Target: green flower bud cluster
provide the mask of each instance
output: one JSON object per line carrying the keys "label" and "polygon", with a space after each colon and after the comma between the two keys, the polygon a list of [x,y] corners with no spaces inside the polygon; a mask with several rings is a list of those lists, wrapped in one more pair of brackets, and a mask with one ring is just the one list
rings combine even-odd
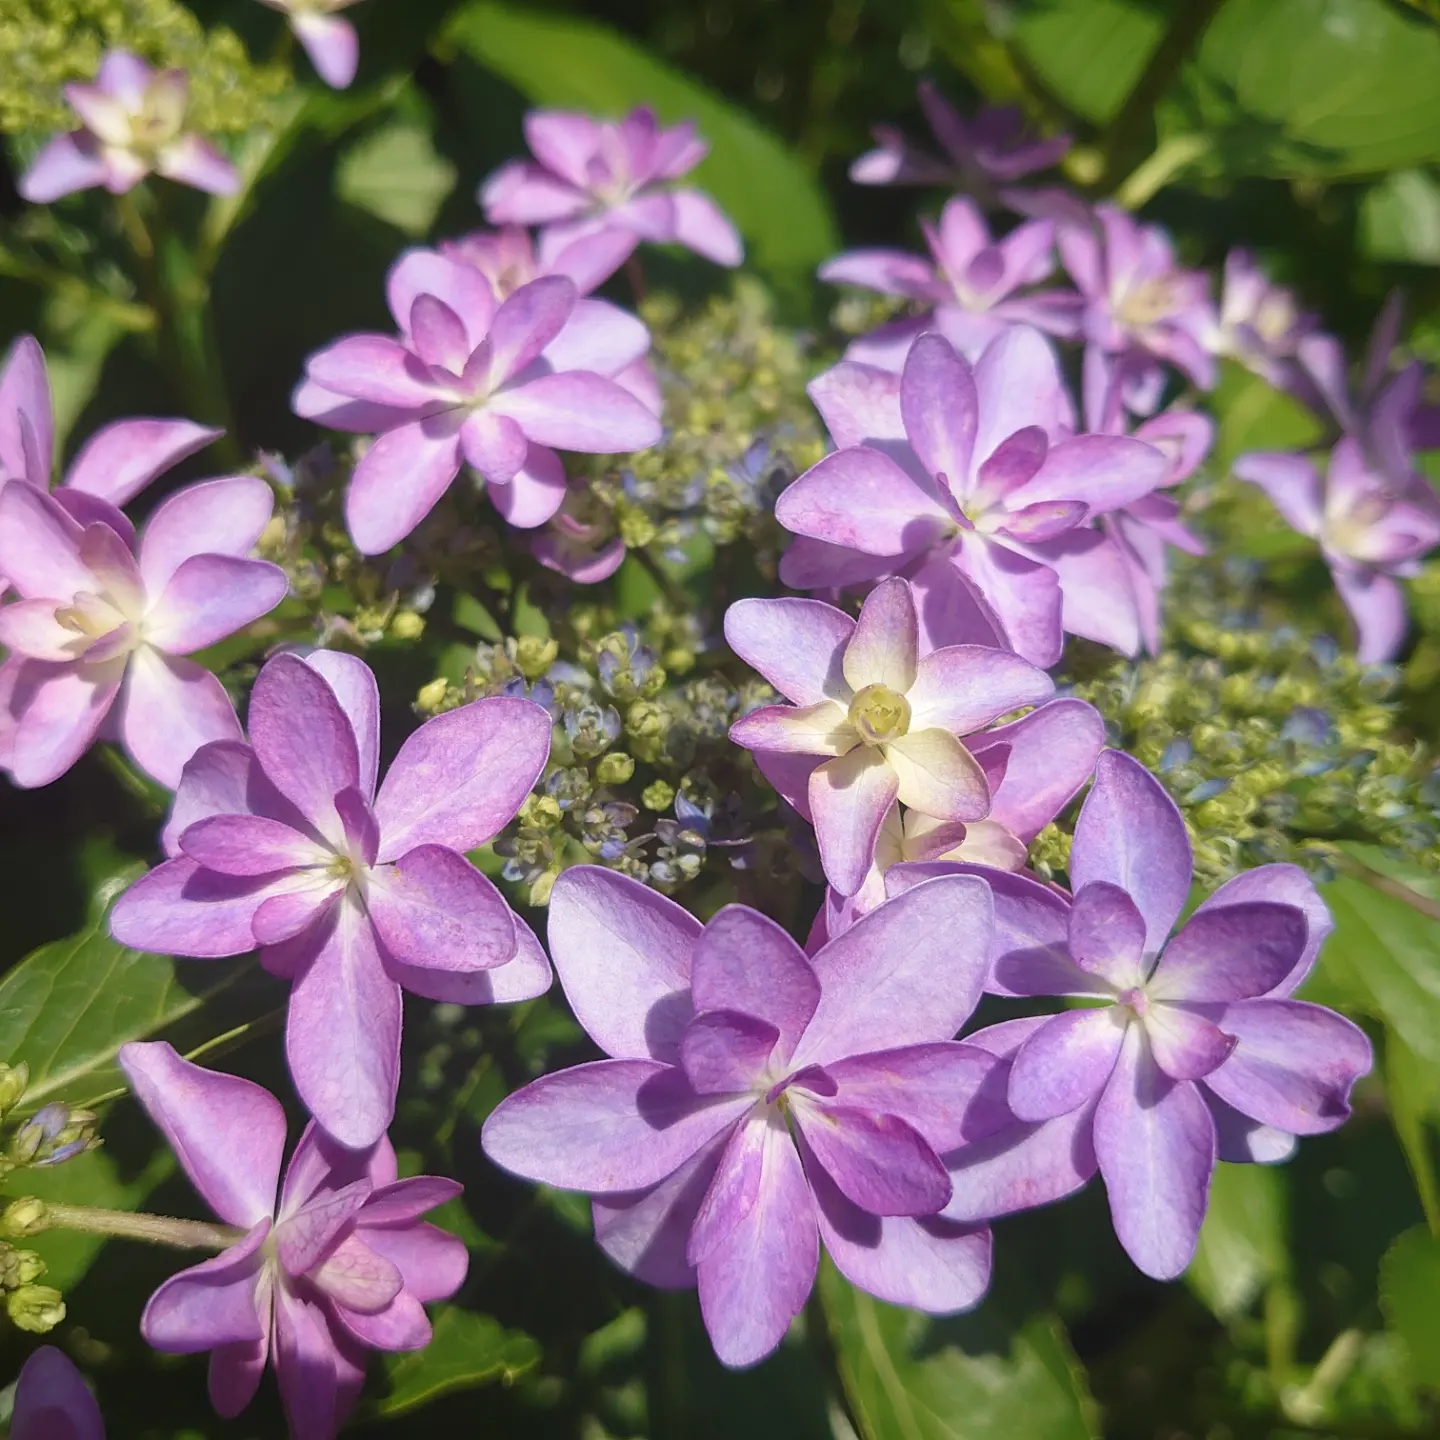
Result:
{"label": "green flower bud cluster", "polygon": [[189,124],[204,134],[242,132],[264,121],[274,100],[290,80],[285,67],[253,64],[238,36],[226,26],[207,30],[179,0],[8,0],[0,9],[0,132],[45,132],[74,127],[75,117],[61,94],[65,83],[92,80],[107,49],[129,49],[159,68],[183,68],[190,77]]}
{"label": "green flower bud cluster", "polygon": [[[61,1293],[52,1287],[36,1283],[46,1274],[46,1264],[36,1252],[0,1241],[0,1291],[4,1296],[6,1313],[17,1328],[33,1333],[45,1333],[63,1321],[66,1309]],[[43,1228],[44,1205],[39,1200],[29,1198],[12,1202],[0,1218],[0,1231],[12,1238],[23,1238]],[[13,1077],[21,1072],[20,1088],[23,1093],[25,1067],[0,1066],[0,1109],[6,1108],[3,1097],[13,1086]]]}
{"label": "green flower bud cluster", "polygon": [[[93,1111],[70,1107],[62,1102],[50,1102],[17,1124],[0,1154],[0,1179],[27,1167],[48,1168],[61,1164],[101,1144],[96,1132],[98,1117]],[[23,1063],[16,1066],[0,1065],[0,1120],[6,1119],[24,1096],[28,1082],[28,1067]]]}

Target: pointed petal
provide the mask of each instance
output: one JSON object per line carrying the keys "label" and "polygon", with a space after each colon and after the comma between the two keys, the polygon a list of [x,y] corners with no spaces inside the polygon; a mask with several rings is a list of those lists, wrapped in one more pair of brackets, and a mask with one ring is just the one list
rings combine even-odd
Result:
{"label": "pointed petal", "polygon": [[968,494],[979,420],[977,391],[970,363],[958,356],[948,340],[934,333],[918,337],[907,356],[901,386],[901,403],[908,439],[929,475],[940,477],[957,498]]}
{"label": "pointed petal", "polygon": [[1409,625],[1404,592],[1396,580],[1382,573],[1365,569],[1334,567],[1331,572],[1338,592],[1357,628],[1357,658],[1363,665],[1383,664],[1395,658],[1402,646]]}
{"label": "pointed petal", "polygon": [[1235,1048],[1237,1040],[1211,1021],[1183,1005],[1162,1004],[1152,1004],[1145,1020],[1145,1029],[1154,1061],[1165,1074],[1178,1081],[1198,1080],[1207,1076],[1225,1061]]}
{"label": "pointed petal", "polygon": [[1090,881],[1077,889],[1070,914],[1068,934],[1068,948],[1071,958],[1085,971],[1099,980],[1101,985],[1118,991],[1145,985],[1148,967],[1145,963],[1146,927],[1144,917],[1130,896],[1117,886],[1103,881]]}
{"label": "pointed petal", "polygon": [[969,531],[950,557],[955,568],[976,590],[1001,624],[1007,644],[1031,663],[1043,668],[1053,665],[1059,658],[1063,645],[1060,581],[1053,569],[1006,546]]}
{"label": "pointed petal", "polygon": [[854,894],[863,883],[873,862],[876,839],[885,816],[899,791],[895,770],[876,749],[860,745],[837,758],[825,761],[811,775],[808,788],[808,803],[816,828],[816,837],[827,879],[841,894]]}
{"label": "pointed petal", "polygon": [[458,412],[448,412],[431,419],[402,425],[380,436],[357,464],[346,494],[346,522],[357,548],[365,555],[381,554],[410,534],[429,513],[459,472]]}
{"label": "pointed petal", "polygon": [[172,655],[186,655],[219,642],[274,609],[287,594],[288,582],[283,569],[265,562],[218,555],[197,555],[183,562],[169,580],[147,618],[145,633],[149,644]]}
{"label": "pointed petal", "polygon": [[669,192],[674,208],[674,237],[676,242],[717,264],[732,267],[740,265],[744,257],[743,243],[737,229],[710,196],[698,190],[682,188]]}
{"label": "pointed petal", "polygon": [[7,484],[0,491],[0,574],[10,581],[22,598],[67,601],[78,592],[98,589],[93,576],[80,557],[82,530],[48,494],[28,484]]}
{"label": "pointed petal", "polygon": [[947,731],[933,728],[913,731],[881,748],[898,781],[897,797],[902,804],[943,820],[969,821],[983,818],[990,808],[990,792],[983,770],[962,743]]}
{"label": "pointed petal", "polygon": [[346,89],[353,81],[358,65],[358,37],[353,26],[340,16],[301,12],[292,15],[291,24],[317,73],[326,84],[336,89]]}
{"label": "pointed petal", "polygon": [[275,1234],[277,1256],[287,1272],[296,1277],[303,1275],[318,1263],[367,1200],[373,1188],[368,1180],[361,1179],[334,1190],[325,1190],[312,1198],[277,1226]]}
{"label": "pointed petal", "polygon": [[787,699],[800,706],[814,705],[826,699],[849,703],[842,667],[844,648],[855,631],[855,622],[841,610],[817,600],[787,597],[778,599],[743,599],[730,605],[724,621],[726,641],[738,656],[770,682]]}
{"label": "pointed petal", "polygon": [[248,556],[272,514],[274,496],[268,484],[256,477],[236,476],[190,485],[165,499],[144,526],[139,552],[139,569],[149,596],[158,597],[183,563],[197,555],[220,555],[242,558]]}
{"label": "pointed petal", "polygon": [[53,406],[44,353],[34,336],[20,334],[11,345],[0,373],[0,474],[9,479],[22,479],[38,489],[48,491],[54,442]]}
{"label": "pointed petal", "polygon": [[304,657],[306,663],[325,679],[351,726],[357,745],[360,793],[368,801],[373,797],[378,765],[380,725],[378,687],[373,673],[362,659],[342,652],[318,650]]}
{"label": "pointed petal", "polygon": [[847,1199],[872,1215],[927,1215],[936,1213],[951,1199],[951,1184],[947,1171],[922,1135],[908,1122],[892,1114],[874,1114],[830,1101],[816,1101],[798,1091],[792,1101],[792,1112],[811,1152]]}
{"label": "pointed petal", "polygon": [[1287,864],[1267,864],[1240,873],[1227,881],[1197,908],[1196,915],[1240,903],[1260,901],[1297,907],[1304,912],[1307,922],[1306,947],[1291,972],[1268,992],[1274,996],[1287,997],[1308,974],[1324,941],[1334,928],[1333,917],[1311,878],[1298,866]]}
{"label": "pointed petal", "polygon": [[918,624],[914,598],[907,581],[896,578],[881,582],[866,598],[843,656],[843,676],[851,690],[856,691],[873,684],[883,685],[903,695],[909,691],[915,680],[918,649]]}
{"label": "pointed petal", "polygon": [[180,836],[180,849],[189,858],[209,871],[232,876],[260,876],[300,867],[325,865],[334,857],[331,853],[311,839],[279,821],[252,815],[216,815],[199,820],[188,827]]}
{"label": "pointed petal", "polygon": [[323,1310],[316,1304],[277,1286],[275,1300],[274,1331],[274,1364],[289,1432],[296,1436],[332,1437],[337,1427],[337,1350]]}
{"label": "pointed petal", "polygon": [[15,1387],[10,1429],[11,1440],[105,1440],[105,1428],[98,1404],[74,1363],[56,1346],[44,1345],[33,1351],[21,1369]]}
{"label": "pointed petal", "polygon": [[376,1315],[391,1305],[404,1290],[404,1282],[398,1267],[387,1258],[373,1251],[358,1232],[346,1236],[307,1278],[325,1295],[345,1310],[368,1316]]}
{"label": "pointed petal", "polygon": [[[17,723],[6,762],[13,782],[24,789],[48,784],[66,772],[92,744],[115,699],[126,668],[123,658],[95,665],[58,665],[23,660],[17,671],[8,706]],[[29,487],[6,486],[5,493]]]}
{"label": "pointed petal", "polygon": [[591,453],[626,453],[647,448],[657,443],[663,430],[659,421],[643,403],[616,382],[592,373],[578,370],[546,375],[500,392],[489,401],[491,411],[517,421],[531,442],[559,449]]}
{"label": "pointed petal", "polygon": [[1289,525],[1301,535],[1318,536],[1323,519],[1321,478],[1314,462],[1301,455],[1282,453],[1255,453],[1240,456],[1233,464],[1233,473],[1240,479],[1255,484],[1263,490]]}
{"label": "pointed petal", "polygon": [[823,373],[807,386],[807,392],[821,415],[837,448],[845,449],[878,441],[890,441],[907,444],[900,402],[901,380],[899,375],[868,365],[845,361]]}
{"label": "pointed petal", "polygon": [[99,148],[85,131],[55,136],[44,145],[18,182],[17,190],[21,198],[32,204],[48,204],[66,195],[106,183],[109,173],[109,168]]}
{"label": "pointed petal", "polygon": [[214,195],[229,196],[236,194],[242,183],[239,171],[213,142],[197,135],[184,135],[160,151],[157,158],[156,171],[170,179]]}

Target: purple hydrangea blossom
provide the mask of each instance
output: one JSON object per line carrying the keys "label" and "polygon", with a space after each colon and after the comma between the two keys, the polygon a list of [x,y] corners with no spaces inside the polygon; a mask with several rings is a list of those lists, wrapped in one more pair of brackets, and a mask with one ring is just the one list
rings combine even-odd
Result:
{"label": "purple hydrangea blossom", "polygon": [[[1009,651],[964,644],[921,652],[915,597],[907,580],[895,578],[877,585],[864,602],[857,621],[821,601],[792,598],[739,600],[726,612],[725,635],[731,648],[793,703],[756,708],[731,726],[730,739],[754,751],[762,768],[813,823],[828,882],[844,896],[859,891],[875,862],[875,842],[895,801],[941,821],[969,823],[984,820],[990,811],[992,783],[982,762],[961,741],[1007,712],[1048,699],[1055,689],[1049,675]],[[997,782],[1004,756],[991,754]]]}
{"label": "purple hydrangea blossom", "polygon": [[230,477],[191,485],[171,496],[151,515],[139,537],[123,514],[93,493],[64,489],[53,497],[30,483],[9,483],[0,492],[0,569],[21,597],[0,609],[0,641],[12,652],[0,669],[0,763],[21,787],[43,786],[67,771],[93,743],[107,717],[132,758],[159,782],[173,789],[187,760],[205,743],[239,737],[239,724],[226,691],[215,674],[185,657],[216,643],[273,609],[285,595],[288,581],[279,567],[248,557],[271,514],[273,495],[265,481],[250,477]]}
{"label": "purple hydrangea blossom", "polygon": [[1054,270],[1054,225],[1049,219],[1024,222],[1000,240],[992,242],[981,211],[969,199],[955,196],[945,204],[937,227],[922,219],[921,226],[931,253],[929,258],[895,250],[863,250],[845,253],[821,266],[820,278],[898,296],[925,305],[924,314],[895,321],[849,344],[846,358],[900,372],[913,340],[926,329],[941,333],[966,359],[976,360],[987,344],[1012,323],[1030,324],[1056,335],[1074,337],[1078,328],[1079,296],[1068,291],[1015,294],[1016,290],[1044,282]]}
{"label": "purple hydrangea blossom", "polygon": [[623,541],[614,531],[613,516],[596,514],[598,507],[588,487],[571,488],[561,507],[532,542],[531,552],[539,563],[581,584],[596,584],[612,576],[624,560],[626,549]]}
{"label": "purple hydrangea blossom", "polygon": [[[702,1315],[719,1358],[729,1366],[751,1365],[774,1350],[811,1291],[821,1241],[848,1280],[884,1300],[947,1314],[973,1306],[989,1283],[989,1232],[946,1219],[949,1204],[974,1209],[975,1197],[958,1196],[948,1170],[962,1164],[970,1144],[1012,1122],[991,1081],[994,1058],[952,1038],[975,1005],[985,973],[991,902],[982,882],[945,876],[877,909],[809,959],[783,930],[747,906],[730,905],[703,927],[683,909],[630,878],[596,867],[577,867],[559,877],[550,903],[549,938],[556,968],[574,1014],[609,1058],[544,1076],[504,1100],[486,1121],[481,1138],[491,1160],[524,1178],[592,1194],[597,1242],[616,1263],[648,1283],[673,1289],[698,1284]],[[1013,1156],[1002,1204],[1043,1183],[1022,1155]]]}
{"label": "purple hydrangea blossom", "polygon": [[17,185],[21,196],[32,203],[45,204],[77,191],[102,185],[113,194],[124,194],[152,172],[213,194],[228,195],[239,189],[239,172],[211,142],[184,130],[190,82],[183,70],[154,71],[147,63],[125,50],[108,51],[92,84],[67,84],[65,95],[83,128],[54,138],[45,145]]}
{"label": "purple hydrangea blossom", "polygon": [[231,742],[204,747],[187,765],[164,838],[170,858],[130,886],[111,912],[111,933],[124,944],[168,954],[218,959],[260,948],[262,965],[292,983],[286,1039],[288,1061],[300,1096],[320,1124],[340,1143],[360,1149],[375,1144],[392,1119],[398,1079],[402,988],[435,1000],[472,1004],[528,999],[547,990],[551,975],[538,941],[464,855],[492,838],[513,817],[547,763],[551,724],[548,712],[527,700],[487,697],[429,720],[407,739],[378,790],[379,702],[374,676],[362,660],[334,652],[318,652],[304,659],[284,653],[267,662],[254,684],[249,707],[250,745]]}
{"label": "purple hydrangea blossom", "polygon": [[1250,251],[1237,247],[1226,254],[1220,307],[1216,325],[1206,344],[1213,354],[1234,359],[1278,388],[1297,389],[1297,355],[1302,343],[1317,330],[1317,317],[1300,309],[1292,290],[1272,284]]}
{"label": "purple hydrangea blossom", "polygon": [[922,81],[918,87],[919,99],[936,141],[945,153],[943,159],[916,147],[893,126],[876,126],[873,133],[879,147],[860,156],[851,166],[850,177],[855,183],[874,185],[901,184],[950,185],[988,195],[994,182],[1008,183],[1057,164],[1071,147],[1070,137],[1062,135],[1036,141],[1027,135],[1024,116],[1017,107],[986,107],[967,122],[929,81]]}
{"label": "purple hydrangea blossom", "polygon": [[1143,226],[1114,205],[1097,205],[1090,225],[1061,224],[1056,237],[1061,258],[1085,301],[1082,326],[1085,340],[1106,354],[1121,358],[1127,381],[1127,405],[1138,413],[1149,413],[1157,405],[1166,375],[1159,361],[1176,366],[1196,385],[1208,390],[1215,383],[1216,363],[1207,345],[1217,328],[1206,274],[1178,266],[1169,237],[1159,226]]}
{"label": "purple hydrangea blossom", "polygon": [[545,522],[564,502],[565,474],[553,447],[596,453],[628,452],[655,444],[662,431],[654,412],[609,376],[617,373],[646,353],[650,336],[639,320],[601,301],[580,298],[573,282],[561,276],[540,277],[499,300],[479,269],[435,252],[415,250],[401,257],[388,276],[388,299],[400,336],[354,333],[311,355],[293,401],[297,413],[337,428],[378,436],[355,469],[346,498],[347,523],[357,547],[366,554],[380,553],[409,535],[440,499],[467,460],[486,480],[492,500],[510,523],[527,529]]}
{"label": "purple hydrangea blossom", "polygon": [[1398,579],[1416,575],[1423,557],[1440,543],[1440,498],[1426,479],[1416,474],[1407,487],[1397,491],[1389,477],[1372,467],[1358,438],[1345,435],[1330,452],[1323,481],[1316,462],[1305,456],[1281,453],[1257,453],[1238,457],[1234,474],[1261,487],[1296,532],[1317,539],[1336,587],[1358,631],[1357,657],[1365,664],[1393,660],[1403,642],[1408,624],[1404,593]]}
{"label": "purple hydrangea blossom", "polygon": [[253,1398],[267,1364],[273,1362],[291,1435],[304,1440],[331,1440],[359,1396],[369,1351],[418,1351],[432,1339],[424,1303],[451,1297],[464,1281],[469,1257],[462,1241],[419,1218],[462,1192],[458,1182],[428,1175],[399,1180],[394,1152],[385,1137],[360,1150],[343,1150],[311,1121],[281,1175],[287,1128],[283,1108],[270,1093],[249,1080],[196,1067],[163,1043],[127,1043],[118,1058],[136,1096],[217,1218],[238,1230],[237,1241],[214,1257],[172,1276],[151,1295],[140,1324],[150,1346],[176,1355],[210,1351],[209,1390],[214,1409],[226,1419],[240,1414]]}
{"label": "purple hydrangea blossom", "polygon": [[335,13],[354,4],[357,0],[260,0],[264,4],[287,15],[292,31],[303,47],[316,71],[325,83],[335,89],[345,89],[351,84],[357,71],[359,54],[358,37],[352,24]]}
{"label": "purple hydrangea blossom", "polygon": [[[1161,1280],[1180,1274],[1192,1259],[1216,1161],[1282,1161],[1293,1151],[1294,1137],[1331,1131],[1346,1120],[1350,1087],[1373,1063],[1369,1042],[1358,1027],[1326,1008],[1290,998],[1309,971],[1333,922],[1311,881],[1295,866],[1274,864],[1243,872],[1213,893],[1171,939],[1192,882],[1192,853],[1180,813],[1161,786],[1137,761],[1107,750],[1078,819],[1070,863],[1074,900],[1023,876],[988,873],[996,908],[996,946],[988,989],[1007,995],[1070,995],[1101,1004],[1019,1022],[991,1043],[988,1031],[967,1039],[973,1044],[1013,1050],[1007,1100],[1025,1129],[1061,1127],[1045,1144],[1078,1140],[1105,1180],[1117,1236],[1142,1271]],[[923,865],[891,870],[891,894],[954,869]]]}
{"label": "purple hydrangea blossom", "polygon": [[543,225],[542,245],[555,251],[579,238],[610,230],[621,230],[643,241],[679,244],[721,265],[736,266],[743,260],[743,243],[731,222],[706,193],[674,183],[698,165],[709,149],[690,122],[662,128],[652,110],[641,106],[619,121],[603,121],[584,114],[558,111],[530,111],[523,124],[534,161],[512,161],[490,175],[478,195],[491,225]]}
{"label": "purple hydrangea blossom", "polygon": [[922,638],[932,647],[987,636],[1039,665],[1050,666],[1061,656],[1064,628],[1112,644],[1105,586],[1077,563],[1065,582],[1050,562],[1057,553],[1083,557],[1105,543],[1105,536],[1084,526],[1089,517],[1128,504],[1151,492],[1164,478],[1167,457],[1138,439],[1073,433],[1073,409],[1051,346],[1036,330],[1014,325],[991,342],[973,367],[939,334],[916,339],[901,376],[845,361],[810,384],[809,392],[839,449],[798,478],[776,502],[776,519],[799,537],[782,557],[781,578],[799,590],[851,586],[899,572],[911,580],[920,602]]}
{"label": "purple hydrangea blossom", "polygon": [[11,1440],[105,1440],[105,1428],[97,1402],[77,1368],[64,1352],[47,1344],[36,1349],[26,1361],[16,1382],[9,1434]]}

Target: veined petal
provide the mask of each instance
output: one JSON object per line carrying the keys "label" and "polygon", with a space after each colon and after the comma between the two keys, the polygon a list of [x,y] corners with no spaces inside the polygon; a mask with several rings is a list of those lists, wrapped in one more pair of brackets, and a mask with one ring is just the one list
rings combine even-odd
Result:
{"label": "veined petal", "polygon": [[1305,913],[1293,905],[1261,901],[1237,902],[1195,914],[1166,946],[1150,980],[1150,995],[1157,1000],[1226,1002],[1251,998],[1270,991],[1290,974],[1305,951],[1309,929]]}
{"label": "veined petal", "polygon": [[256,1223],[245,1238],[219,1254],[171,1277],[151,1295],[141,1319],[141,1331],[147,1343],[163,1352],[183,1354],[262,1340],[269,1317],[262,1312],[258,1292],[265,1261],[258,1252],[272,1229],[268,1215]]}
{"label": "veined petal", "polygon": [[419,525],[452,483],[460,468],[460,412],[455,411],[400,426],[378,437],[356,467],[346,494],[346,522],[355,543],[363,554],[379,554],[397,544]]}
{"label": "veined petal", "polygon": [[332,852],[280,821],[254,815],[232,814],[206,817],[190,825],[179,837],[180,851],[205,869],[224,875],[239,876],[260,876],[302,867],[327,865],[335,857]]}
{"label": "veined petal", "polygon": [[813,1155],[848,1200],[872,1215],[914,1216],[936,1214],[951,1198],[951,1182],[944,1166],[919,1131],[897,1115],[871,1112],[842,1105],[832,1100],[817,1100],[798,1090],[792,1093],[792,1114]]}
{"label": "veined petal", "polygon": [[848,705],[849,694],[842,668],[844,649],[854,633],[855,623],[847,614],[819,600],[786,597],[778,599],[742,599],[729,606],[724,621],[726,640],[738,656],[758,672],[795,705],[808,706],[829,700]]}
{"label": "veined petal", "polygon": [[735,1095],[751,1090],[762,1076],[779,1039],[779,1031],[772,1023],[732,1010],[710,1010],[696,1016],[686,1027],[680,1038],[680,1064],[696,1093],[704,1095]]}
{"label": "veined petal", "polygon": [[531,441],[544,446],[588,453],[625,453],[650,447],[659,441],[663,426],[642,402],[614,381],[590,372],[577,370],[545,375],[497,393],[488,403],[491,411],[515,419]]}
{"label": "veined petal", "polygon": [[922,464],[932,476],[940,477],[957,499],[968,495],[979,420],[979,403],[972,368],[941,335],[931,333],[918,337],[907,356],[901,384],[901,406],[908,438]]}
{"label": "veined petal", "polygon": [[1144,917],[1130,896],[1116,885],[1103,881],[1090,881],[1077,889],[1069,917],[1068,948],[1071,958],[1088,974],[1097,978],[1103,986],[1119,991],[1144,985],[1147,977],[1145,958],[1146,927]]}
{"label": "veined petal", "polygon": [[907,580],[893,578],[880,583],[867,596],[843,654],[842,667],[846,684],[856,692],[869,685],[883,685],[904,696],[915,682],[918,651],[918,623],[914,598]]}
{"label": "veined petal", "polygon": [[252,476],[233,476],[188,486],[165,499],[145,524],[139,547],[139,567],[146,591],[152,599],[161,595],[168,583],[185,562],[199,555],[247,558],[272,515],[274,495],[267,482]]}
{"label": "veined petal", "polygon": [[1127,1030],[1129,1014],[1117,1005],[1097,1009],[1078,1010],[1051,1017],[1028,1037],[1015,1054],[1009,1077],[1008,1101],[1017,1118],[1026,1122],[1046,1121],[1071,1112],[1100,1096],[1115,1069]]}
{"label": "veined petal", "polygon": [[1186,1081],[1204,1078],[1222,1064],[1236,1047],[1236,1039],[1210,1020],[1183,1005],[1151,1004],[1145,1020],[1145,1029],[1155,1063],[1172,1079]]}
{"label": "veined petal", "polygon": [[729,733],[732,741],[747,748],[785,754],[845,756],[861,742],[844,708],[829,699],[805,706],[775,705],[753,710],[732,725]]}
{"label": "veined petal", "polygon": [[1046,673],[1017,655],[983,646],[966,644],[947,646],[920,657],[914,683],[908,691],[912,729],[938,728],[957,736],[967,736],[1002,715],[1026,705],[1038,704],[1054,694],[1054,683]]}
{"label": "veined petal", "polygon": [[195,556],[183,562],[170,578],[163,593],[145,618],[145,633],[148,643],[171,655],[187,655],[222,640],[274,609],[286,595],[289,582],[282,568],[265,562],[211,554]]}

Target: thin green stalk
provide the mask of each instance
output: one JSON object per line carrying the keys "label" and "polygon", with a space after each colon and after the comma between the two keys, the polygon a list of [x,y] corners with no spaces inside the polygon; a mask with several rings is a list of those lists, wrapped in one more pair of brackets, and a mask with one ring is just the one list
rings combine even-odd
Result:
{"label": "thin green stalk", "polygon": [[1374,870],[1343,852],[1336,852],[1332,858],[1337,869],[1391,898],[1401,901],[1431,920],[1440,921],[1440,903],[1414,890],[1400,881]]}
{"label": "thin green stalk", "polygon": [[678,582],[668,573],[646,546],[629,551],[655,582],[669,604],[679,611],[686,611],[692,608],[692,602]]}
{"label": "thin green stalk", "polygon": [[1114,193],[1114,202],[1127,209],[1138,209],[1182,171],[1208,152],[1212,142],[1208,136],[1187,134],[1168,138],[1121,183]]}
{"label": "thin green stalk", "polygon": [[157,317],[151,306],[121,299],[94,286],[82,278],[50,265],[24,259],[0,248],[0,275],[24,281],[45,289],[83,310],[102,315],[124,329],[135,332],[151,331],[156,327]]}
{"label": "thin green stalk", "polygon": [[42,1217],[31,1226],[28,1233],[38,1233],[45,1230],[64,1229],[125,1238],[183,1249],[224,1250],[243,1238],[246,1232],[238,1227],[150,1214],[46,1202]]}

